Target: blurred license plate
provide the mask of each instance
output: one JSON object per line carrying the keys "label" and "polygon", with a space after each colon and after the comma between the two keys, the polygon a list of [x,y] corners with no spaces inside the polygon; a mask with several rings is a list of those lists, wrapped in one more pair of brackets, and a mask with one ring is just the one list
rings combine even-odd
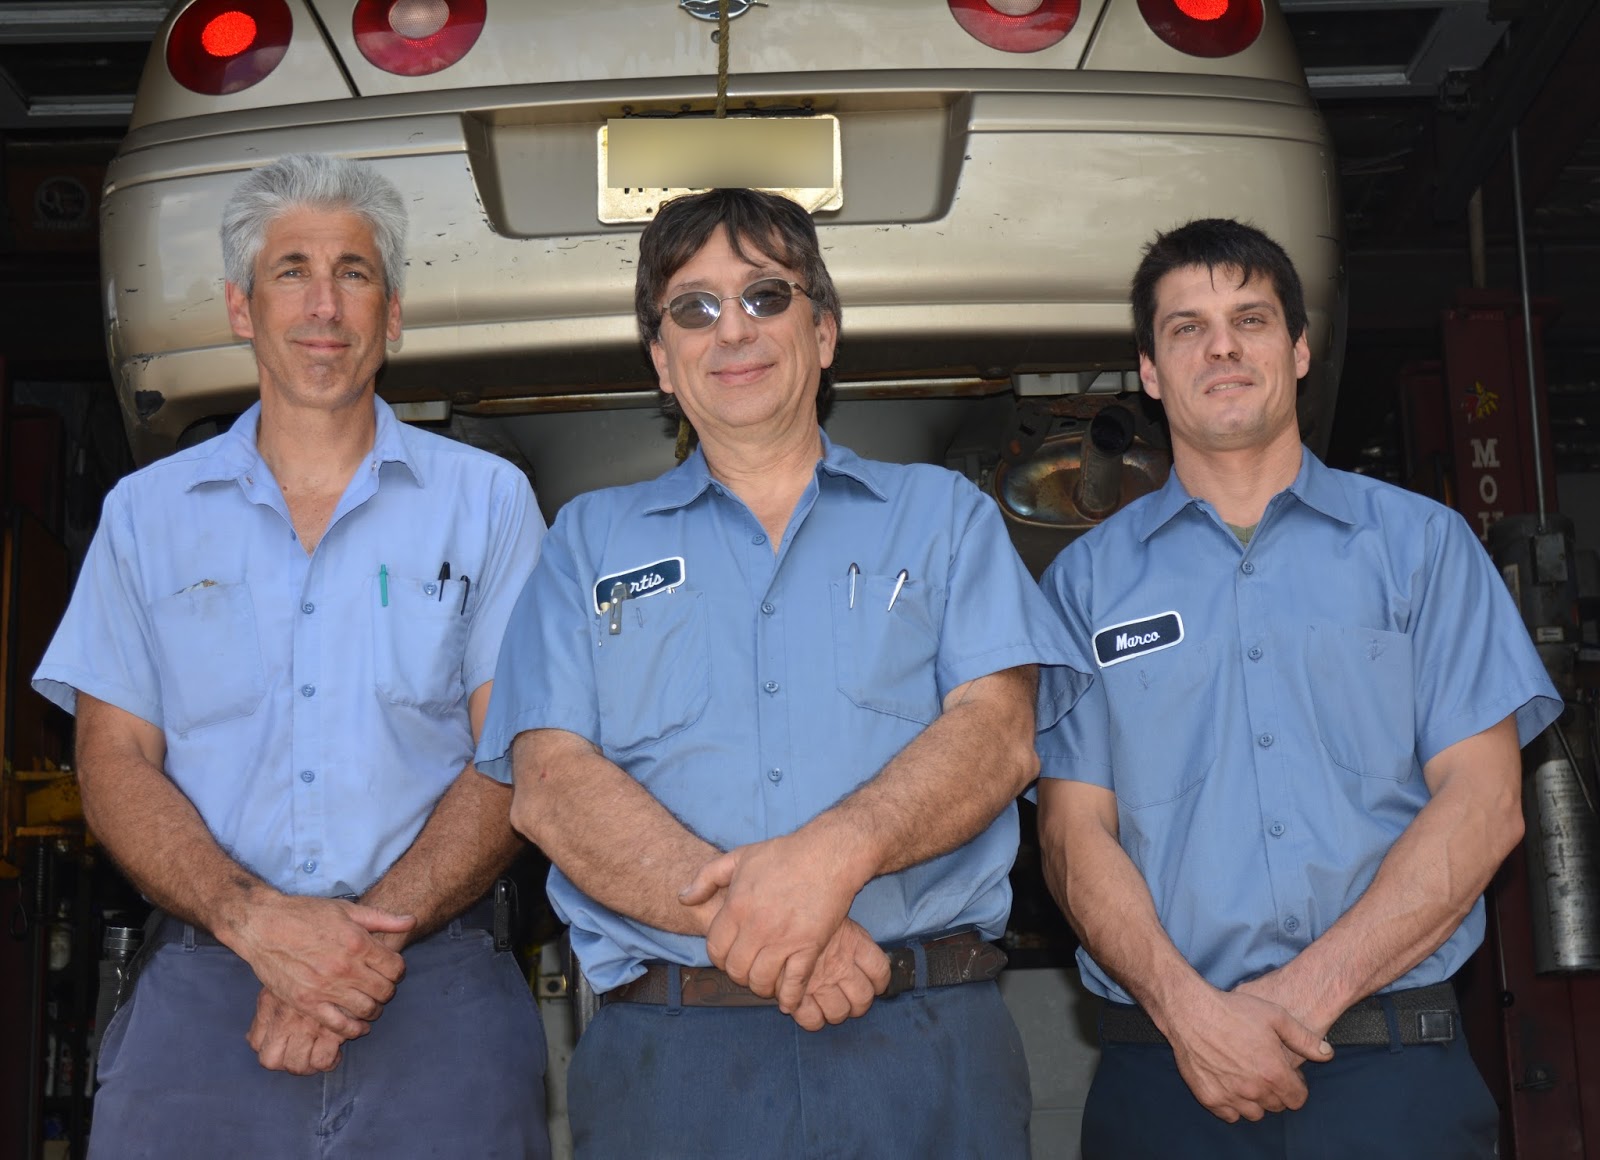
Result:
{"label": "blurred license plate", "polygon": [[837,209],[843,206],[839,122],[832,114],[806,117],[664,118],[611,119],[599,132],[598,167],[598,217],[605,224],[650,221],[661,203],[683,194],[717,187],[747,187],[768,190],[791,198],[812,212]]}

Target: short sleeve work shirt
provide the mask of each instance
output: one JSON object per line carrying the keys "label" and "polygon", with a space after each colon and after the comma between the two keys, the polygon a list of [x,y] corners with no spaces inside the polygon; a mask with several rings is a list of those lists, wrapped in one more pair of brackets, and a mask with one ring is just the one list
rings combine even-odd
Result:
{"label": "short sleeve work shirt", "polygon": [[[561,511],[509,627],[478,755],[479,769],[509,781],[510,743],[524,730],[554,728],[585,736],[700,836],[723,850],[791,832],[871,778],[941,713],[943,696],[967,681],[1011,667],[1036,663],[1078,665],[1061,684],[1068,704],[1089,681],[1075,652],[1016,555],[995,505],[962,477],[940,468],[872,463],[824,440],[824,455],[776,554],[760,523],[737,497],[712,478],[700,453],[653,482],[580,496]],[[1011,806],[983,833],[955,851],[867,884],[851,913],[880,942],[972,924],[992,938],[1002,931],[1011,904],[1007,876],[1017,846],[1017,815]],[[603,992],[639,974],[644,959],[706,965],[704,940],[659,931],[609,911],[581,893],[556,869],[549,890],[591,983]],[[618,582],[627,590],[618,610],[610,599]]]}
{"label": "short sleeve work shirt", "polygon": [[473,755],[467,697],[491,677],[506,620],[537,555],[544,526],[526,479],[512,465],[492,455],[398,423],[388,405],[377,399],[374,449],[350,482],[313,554],[303,550],[277,483],[254,445],[259,405],[246,412],[227,433],[127,476],[110,494],[68,611],[34,678],[35,689],[70,712],[80,690],[162,728],[166,742],[166,770],[228,853],[279,890],[328,896],[362,892],[407,849],[444,791]]}
{"label": "short sleeve work shirt", "polygon": [[[1499,574],[1462,517],[1431,500],[1367,478],[1328,469],[1306,450],[1293,486],[1272,499],[1246,548],[1206,502],[1188,496],[1178,477],[1068,547],[1046,573],[1042,585],[1080,643],[1095,659],[1101,679],[1079,707],[1041,737],[1042,774],[1101,785],[1116,792],[1121,843],[1150,889],[1161,924],[1185,958],[1214,986],[1225,989],[1282,965],[1329,928],[1365,891],[1394,841],[1429,800],[1422,766],[1447,747],[1514,715],[1523,744],[1559,714],[1561,705]],[[1482,899],[1447,942],[1392,986],[1424,986],[1450,977],[1482,939]],[[1119,1003],[1133,1000],[1081,950],[1086,984]]]}

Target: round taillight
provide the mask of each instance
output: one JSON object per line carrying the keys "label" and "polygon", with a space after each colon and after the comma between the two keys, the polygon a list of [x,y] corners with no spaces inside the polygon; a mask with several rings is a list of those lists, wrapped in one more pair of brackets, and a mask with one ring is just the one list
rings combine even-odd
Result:
{"label": "round taillight", "polygon": [[1039,51],[1057,43],[1070,32],[1080,13],[1080,0],[948,0],[951,13],[965,31],[984,44],[1003,51],[1021,53]]}
{"label": "round taillight", "polygon": [[1262,0],[1139,0],[1140,11],[1152,31],[1165,43],[1191,56],[1216,58],[1233,55],[1250,46],[1261,32],[1263,21]]}
{"label": "round taillight", "polygon": [[472,48],[481,34],[486,14],[486,0],[359,0],[352,17],[354,37],[361,54],[376,67],[397,75],[418,76],[435,73],[457,62]]}
{"label": "round taillight", "polygon": [[174,79],[192,91],[210,95],[225,95],[251,87],[273,71],[286,54],[292,31],[292,18],[285,0],[199,0],[184,11],[172,25],[166,48],[167,65]]}

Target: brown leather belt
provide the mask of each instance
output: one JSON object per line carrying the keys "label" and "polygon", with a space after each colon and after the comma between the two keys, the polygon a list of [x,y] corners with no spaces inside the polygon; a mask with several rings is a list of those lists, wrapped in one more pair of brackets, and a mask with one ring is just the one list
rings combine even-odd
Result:
{"label": "brown leather belt", "polygon": [[[1002,949],[981,939],[976,931],[964,931],[909,945],[886,949],[891,969],[890,983],[881,997],[890,997],[917,989],[916,951],[920,946],[926,962],[926,987],[938,987],[995,979],[1007,963]],[[776,1005],[776,999],[761,997],[713,967],[675,966],[659,962],[646,964],[645,974],[600,996],[601,1005],[619,1002],[664,1005],[669,1002],[670,973],[676,969],[680,979],[680,1005],[691,1007],[752,1007]]]}
{"label": "brown leather belt", "polygon": [[[1459,1009],[1452,983],[1446,982],[1371,996],[1356,1003],[1336,1019],[1325,1037],[1332,1046],[1388,1046],[1396,1039],[1404,1046],[1451,1043],[1458,1031]],[[1108,1043],[1164,1044],[1168,1042],[1153,1020],[1141,1007],[1106,1003],[1101,1015],[1101,1038]]]}
{"label": "brown leather belt", "polygon": [[[212,947],[222,945],[215,935],[201,927],[194,926],[156,909],[147,923],[144,944],[152,950],[160,946],[184,942],[188,933],[192,931],[192,945]],[[495,929],[495,904],[492,895],[477,901],[458,917],[462,929],[481,929],[493,933]]]}

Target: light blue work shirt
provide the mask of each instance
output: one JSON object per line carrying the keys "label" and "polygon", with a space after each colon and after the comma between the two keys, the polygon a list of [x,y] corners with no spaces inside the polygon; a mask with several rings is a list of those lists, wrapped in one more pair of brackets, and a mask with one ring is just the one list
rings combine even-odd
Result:
{"label": "light blue work shirt", "polygon": [[[1089,682],[1077,653],[1015,553],[995,504],[963,478],[939,467],[870,462],[824,439],[824,453],[775,554],[759,521],[737,496],[711,477],[701,452],[654,481],[582,495],[561,510],[509,626],[478,754],[479,770],[510,781],[508,751],[519,732],[550,727],[587,737],[695,833],[722,850],[790,833],[866,782],[942,713],[942,697],[966,681],[1024,664],[1066,664],[1081,670],[1055,685],[1062,712]],[[973,924],[991,939],[1003,931],[1012,898],[1007,877],[1019,842],[1015,805],[1009,805],[985,831],[955,851],[868,883],[850,914],[881,943]],[[592,986],[607,991],[640,974],[644,959],[706,966],[705,940],[653,929],[586,898],[557,868],[551,872],[549,892]],[[611,591],[619,582],[627,590],[612,634]]]}
{"label": "light blue work shirt", "polygon": [[[467,698],[491,676],[509,612],[538,556],[543,523],[524,475],[498,457],[398,422],[379,399],[374,447],[345,490],[316,549],[308,555],[296,535],[279,486],[255,446],[259,403],[222,435],[122,479],[108,497],[69,609],[34,678],[35,689],[71,713],[79,690],[162,728],[166,742],[165,769],[230,855],[271,885],[285,892],[326,896],[362,893],[409,847],[444,791],[470,761],[473,745]],[[441,591],[438,579],[444,562],[452,569]]]}
{"label": "light blue work shirt", "polygon": [[[1163,486],[1071,544],[1045,572],[1042,587],[1099,667],[1100,680],[1073,712],[1040,738],[1042,774],[1111,788],[1117,795],[1121,845],[1147,882],[1161,924],[1185,959],[1211,984],[1223,990],[1282,966],[1327,930],[1366,890],[1388,850],[1430,798],[1422,767],[1442,750],[1513,715],[1524,744],[1559,714],[1561,706],[1512,600],[1482,545],[1459,515],[1429,499],[1362,476],[1330,470],[1306,450],[1295,483],[1270,501],[1246,548],[1206,501],[1190,497],[1174,472]],[[1483,938],[1482,899],[1449,940],[1391,988],[1424,986],[1450,978]],[[1120,1003],[1133,999],[1080,949],[1084,980],[1091,990]]]}

